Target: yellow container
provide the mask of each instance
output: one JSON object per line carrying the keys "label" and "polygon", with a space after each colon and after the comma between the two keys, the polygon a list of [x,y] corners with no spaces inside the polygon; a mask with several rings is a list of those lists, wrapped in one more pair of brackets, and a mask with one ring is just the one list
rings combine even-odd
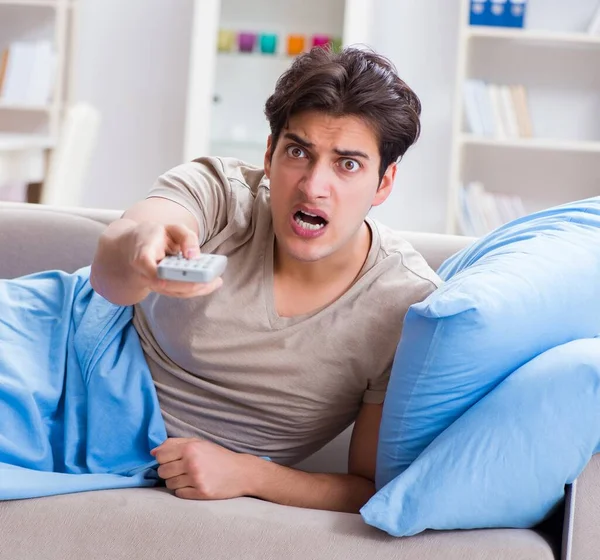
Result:
{"label": "yellow container", "polygon": [[226,29],[220,29],[218,33],[218,42],[217,47],[219,52],[230,52],[234,49],[235,41],[236,36],[234,31]]}

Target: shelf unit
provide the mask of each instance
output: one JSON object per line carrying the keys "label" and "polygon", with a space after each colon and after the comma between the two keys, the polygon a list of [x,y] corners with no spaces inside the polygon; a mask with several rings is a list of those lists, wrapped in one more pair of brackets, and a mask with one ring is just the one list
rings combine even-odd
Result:
{"label": "shelf unit", "polygon": [[42,105],[16,104],[10,103],[0,102],[0,111],[10,111],[31,112],[35,112],[48,113],[52,111],[54,107],[50,104],[46,105]]}
{"label": "shelf unit", "polygon": [[[600,37],[576,31],[552,31],[530,28],[520,29],[469,25],[469,0],[461,0],[451,163],[447,201],[447,233],[460,233],[459,221],[460,187],[470,182],[481,182],[490,192],[520,195],[527,211],[536,211],[553,205],[600,194],[600,122],[596,119],[600,105]],[[468,131],[464,97],[465,82],[470,79],[509,85],[522,83],[527,88],[530,113],[533,121],[533,138],[500,138],[476,135]]]}
{"label": "shelf unit", "polygon": [[[77,4],[77,0],[0,0],[0,52],[16,41],[49,40],[56,56],[56,65],[53,77],[52,91],[48,103],[43,105],[20,102],[9,103],[0,99],[0,177],[5,181],[21,181],[31,183],[43,182],[45,170],[40,173],[40,161],[49,162],[50,151],[56,144],[67,104],[70,98],[70,90],[73,60],[72,51]],[[19,175],[7,173],[8,168],[19,169]],[[28,159],[32,159],[34,163],[28,166]],[[17,156],[20,160],[15,164]]]}
{"label": "shelf unit", "polygon": [[[262,164],[269,128],[263,113],[265,100],[272,92],[277,79],[295,59],[284,52],[287,34],[304,34],[309,45],[312,34],[321,33],[341,38],[344,45],[369,42],[372,13],[372,0],[331,0],[324,4],[321,0],[306,0],[299,5],[273,0],[255,0],[251,3],[246,0],[195,0],[190,63],[184,156],[184,161],[203,155],[232,155],[258,165]],[[217,52],[218,32],[220,28],[241,31],[276,33],[279,38],[276,55],[257,53]]]}
{"label": "shelf unit", "polygon": [[62,0],[0,0],[0,5],[9,5],[43,7],[56,7]]}
{"label": "shelf unit", "polygon": [[485,146],[493,148],[509,148],[523,150],[536,150],[558,152],[589,153],[600,153],[600,142],[580,141],[573,141],[539,138],[525,139],[527,138],[511,139],[497,139],[485,137],[480,137],[470,134],[461,134],[459,141],[463,146]]}
{"label": "shelf unit", "polygon": [[284,61],[288,63],[291,63],[295,57],[284,53],[266,54],[255,52],[251,53],[235,52],[217,52],[217,59],[225,60],[230,59],[245,61],[251,60],[252,61],[257,59],[266,64],[278,61]]}
{"label": "shelf unit", "polygon": [[572,33],[552,31],[521,29],[499,28],[479,26],[469,26],[464,32],[465,38],[488,38],[501,40],[543,44],[559,44],[576,46],[597,45],[600,49],[600,37],[590,35],[583,33]]}
{"label": "shelf unit", "polygon": [[6,135],[0,135],[0,152],[16,152],[34,150],[43,150],[53,148],[53,141],[47,135],[23,134],[8,134]]}

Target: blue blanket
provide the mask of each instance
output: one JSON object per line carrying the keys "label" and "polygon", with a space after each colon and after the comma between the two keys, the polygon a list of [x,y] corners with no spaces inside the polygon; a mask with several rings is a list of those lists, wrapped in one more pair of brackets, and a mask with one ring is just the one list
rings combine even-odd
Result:
{"label": "blue blanket", "polygon": [[94,292],[89,283],[89,267],[70,274],[54,270],[13,280],[0,280],[0,500],[18,499],[82,491],[155,485],[158,479],[155,461],[149,452],[167,438],[153,383],[137,334],[132,324],[133,308],[113,305]]}

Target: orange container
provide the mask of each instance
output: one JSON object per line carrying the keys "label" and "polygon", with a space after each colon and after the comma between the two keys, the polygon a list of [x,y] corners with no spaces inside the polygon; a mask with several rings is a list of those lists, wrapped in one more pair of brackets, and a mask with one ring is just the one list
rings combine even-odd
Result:
{"label": "orange container", "polygon": [[304,35],[299,35],[293,34],[288,36],[287,45],[287,51],[288,55],[293,56],[301,54],[305,49],[305,42],[306,40]]}

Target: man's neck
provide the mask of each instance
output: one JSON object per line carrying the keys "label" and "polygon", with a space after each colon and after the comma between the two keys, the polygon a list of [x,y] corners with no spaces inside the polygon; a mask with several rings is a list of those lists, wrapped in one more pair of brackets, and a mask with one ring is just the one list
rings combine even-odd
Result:
{"label": "man's neck", "polygon": [[275,247],[274,272],[276,276],[305,285],[325,285],[332,282],[332,279],[341,280],[350,278],[349,284],[353,283],[363,267],[368,255],[371,245],[371,232],[369,226],[364,222],[354,240],[341,250],[329,256],[314,262],[301,262],[278,250],[277,243]]}

